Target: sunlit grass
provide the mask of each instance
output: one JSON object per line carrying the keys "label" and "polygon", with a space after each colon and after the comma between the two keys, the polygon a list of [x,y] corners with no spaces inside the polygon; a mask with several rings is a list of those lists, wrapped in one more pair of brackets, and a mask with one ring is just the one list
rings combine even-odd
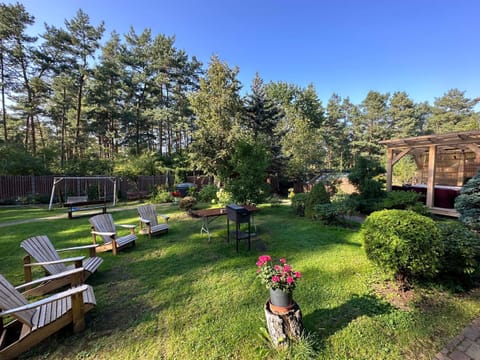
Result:
{"label": "sunlit grass", "polygon": [[[218,219],[212,223],[212,240],[200,234],[201,221],[189,217],[172,205],[158,211],[171,214],[169,234],[149,240],[141,236],[135,247],[122,251],[115,257],[110,253],[100,254],[105,260],[97,274],[89,278],[97,298],[97,307],[87,315],[87,329],[77,336],[67,330],[51,337],[24,356],[40,356],[45,359],[303,359],[311,358],[326,359],[429,359],[466,324],[480,314],[480,303],[474,295],[455,295],[428,288],[418,289],[423,295],[420,302],[409,311],[398,310],[374,294],[372,284],[382,278],[366,259],[356,230],[331,227],[293,216],[287,206],[272,208],[265,206],[256,217],[259,235],[252,243],[252,251],[247,251],[243,241],[237,255],[234,240],[227,244],[225,219]],[[265,320],[263,309],[269,293],[256,278],[255,261],[264,252],[276,257],[285,257],[304,275],[294,293],[294,299],[301,306],[306,333],[301,342],[286,350],[275,350],[265,339]],[[0,272],[15,284],[22,283],[22,253],[19,242],[33,235],[47,234],[57,248],[91,243],[88,217],[71,220],[63,218],[2,228]],[[111,213],[117,223],[138,223],[136,209]]]}

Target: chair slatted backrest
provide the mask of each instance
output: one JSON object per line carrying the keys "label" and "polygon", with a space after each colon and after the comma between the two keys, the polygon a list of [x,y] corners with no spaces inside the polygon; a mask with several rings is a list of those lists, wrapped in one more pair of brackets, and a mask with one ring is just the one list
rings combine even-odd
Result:
{"label": "chair slatted backrest", "polygon": [[[18,291],[0,274],[0,307],[2,311],[10,310],[17,307],[26,305],[29,303],[22,294]],[[35,314],[37,310],[36,309],[32,309],[19,312],[13,314],[13,316],[23,323],[31,327],[32,327],[32,319]]]}
{"label": "chair slatted backrest", "polygon": [[[32,237],[21,242],[20,246],[32,257],[38,262],[47,262],[51,261],[62,260],[61,259],[50,240],[49,240],[47,236],[44,235]],[[69,270],[64,263],[60,263],[58,264],[47,264],[42,266],[51,274],[57,274]]]}
{"label": "chair slatted backrest", "polygon": [[155,206],[151,204],[146,204],[138,207],[138,212],[141,218],[145,219],[150,221],[150,226],[154,226],[158,225],[157,214]]}
{"label": "chair slatted backrest", "polygon": [[[110,214],[101,214],[91,217],[89,220],[90,223],[95,230],[95,231],[102,232],[111,232],[116,233],[116,230],[112,215]],[[110,236],[106,235],[102,235],[102,236],[104,243],[109,243],[113,240]]]}

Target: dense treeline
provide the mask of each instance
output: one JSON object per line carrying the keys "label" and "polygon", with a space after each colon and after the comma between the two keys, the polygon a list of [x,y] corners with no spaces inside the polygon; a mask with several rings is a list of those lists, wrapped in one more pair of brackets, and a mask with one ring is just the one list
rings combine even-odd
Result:
{"label": "dense treeline", "polygon": [[0,4],[0,83],[1,99],[0,174],[42,174],[47,173],[84,174],[149,175],[173,168],[196,169],[214,175],[222,181],[242,173],[251,166],[260,171],[294,179],[304,179],[323,168],[343,170],[352,167],[356,155],[365,154],[380,157],[384,150],[378,143],[380,139],[480,129],[480,116],[473,108],[480,99],[467,99],[463,91],[452,89],[435,100],[434,104],[416,103],[405,92],[383,93],[371,90],[360,104],[354,104],[348,99],[335,94],[323,104],[312,85],[305,88],[282,82],[264,84],[259,74],[253,79],[250,89],[241,95],[242,85],[237,78],[239,69],[230,67],[214,55],[206,66],[175,46],[175,38],[161,34],[157,35],[146,29],[139,33],[133,28],[123,37],[113,31],[106,40],[103,23],[91,24],[89,16],[81,10],[60,29],[46,24],[44,32],[35,37],[27,36],[27,28],[35,21],[22,4]]}

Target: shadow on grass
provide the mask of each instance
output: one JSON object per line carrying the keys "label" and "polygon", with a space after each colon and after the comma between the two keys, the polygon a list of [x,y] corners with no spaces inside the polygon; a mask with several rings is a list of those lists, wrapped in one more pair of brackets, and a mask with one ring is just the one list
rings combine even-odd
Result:
{"label": "shadow on grass", "polygon": [[339,306],[334,308],[318,309],[304,316],[304,322],[305,328],[313,332],[317,333],[322,342],[327,338],[346,327],[350,323],[356,319],[365,316],[371,317],[391,313],[394,309],[392,306],[371,295],[361,295],[363,296],[354,295],[351,299]]}

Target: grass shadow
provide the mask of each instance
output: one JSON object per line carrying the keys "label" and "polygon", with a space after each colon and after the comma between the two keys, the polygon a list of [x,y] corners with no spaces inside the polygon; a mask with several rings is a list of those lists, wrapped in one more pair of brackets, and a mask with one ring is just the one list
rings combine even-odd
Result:
{"label": "grass shadow", "polygon": [[334,308],[328,308],[318,309],[308,314],[303,317],[304,324],[307,329],[318,334],[321,341],[336,333],[338,331],[346,327],[350,323],[356,319],[363,316],[371,317],[390,313],[395,310],[391,305],[371,295],[354,295],[346,302]]}

